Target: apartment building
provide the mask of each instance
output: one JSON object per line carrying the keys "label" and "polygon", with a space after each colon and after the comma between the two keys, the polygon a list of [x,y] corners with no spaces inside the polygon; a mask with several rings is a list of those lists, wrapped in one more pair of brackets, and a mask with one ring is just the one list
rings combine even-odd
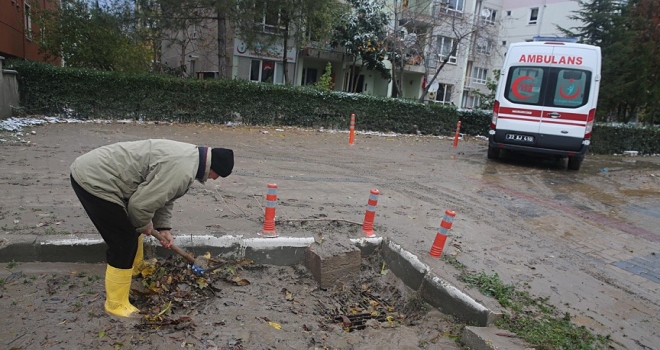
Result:
{"label": "apartment building", "polygon": [[[403,61],[385,61],[392,74],[392,80],[383,79],[378,72],[366,70],[352,77],[353,62],[343,49],[330,47],[326,42],[310,41],[297,48],[290,41],[285,48],[283,39],[269,44],[249,48],[242,39],[231,35],[225,49],[228,54],[232,78],[264,83],[303,85],[313,84],[320,79],[329,61],[332,67],[332,77],[335,91],[348,91],[353,79],[357,80],[357,92],[377,96],[419,99],[424,95],[424,100],[430,103],[442,103],[464,108],[477,108],[480,104],[479,93],[488,94],[487,81],[494,78],[493,72],[501,67],[508,45],[515,42],[530,41],[539,36],[552,37],[561,35],[556,26],[569,28],[581,25],[567,18],[580,8],[575,0],[389,0],[384,10],[390,12],[391,23],[388,29],[390,42],[400,46],[395,49],[402,54]],[[218,70],[217,39],[213,22],[199,28],[191,28],[181,36],[189,39],[187,45],[163,45],[163,61],[171,66],[185,65],[188,76],[203,78],[217,77]],[[264,16],[259,24],[265,36],[281,32],[276,19]],[[286,76],[283,62],[286,54]],[[423,93],[428,84],[428,94]]]}
{"label": "apartment building", "polygon": [[[31,1],[19,0],[5,0],[0,3],[0,56],[7,58],[20,58],[35,61],[43,61],[44,57],[39,52],[39,48],[35,40],[35,35],[40,29],[34,24],[32,19],[34,11],[39,7],[44,8],[52,8],[52,6],[59,6],[57,2],[46,0],[35,0]],[[61,61],[59,59],[52,63],[60,65]]]}

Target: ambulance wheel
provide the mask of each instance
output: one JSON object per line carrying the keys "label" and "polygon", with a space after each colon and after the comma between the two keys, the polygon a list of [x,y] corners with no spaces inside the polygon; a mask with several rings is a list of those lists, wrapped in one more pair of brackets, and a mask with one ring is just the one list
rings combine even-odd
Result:
{"label": "ambulance wheel", "polygon": [[568,170],[576,170],[576,171],[580,169],[582,161],[583,161],[583,157],[580,157],[577,156],[573,157],[568,157],[568,162],[567,166]]}
{"label": "ambulance wheel", "polygon": [[488,148],[487,157],[489,159],[495,160],[499,158],[500,153],[500,149],[496,147],[489,146]]}

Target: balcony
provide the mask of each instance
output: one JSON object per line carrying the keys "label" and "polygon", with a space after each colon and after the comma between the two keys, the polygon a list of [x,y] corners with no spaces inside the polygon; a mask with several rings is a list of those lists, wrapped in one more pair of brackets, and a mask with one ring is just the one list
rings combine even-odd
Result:
{"label": "balcony", "polygon": [[420,54],[407,54],[406,57],[406,64],[403,69],[406,71],[418,73],[426,73],[425,60],[424,56]]}
{"label": "balcony", "polygon": [[343,62],[346,56],[344,52],[333,49],[309,47],[307,47],[302,50],[301,56],[304,57],[314,58],[327,61],[334,62]]}
{"label": "balcony", "polygon": [[464,89],[472,91],[478,90],[480,91],[485,89],[487,88],[486,84],[488,80],[476,77],[466,77],[464,85]]}

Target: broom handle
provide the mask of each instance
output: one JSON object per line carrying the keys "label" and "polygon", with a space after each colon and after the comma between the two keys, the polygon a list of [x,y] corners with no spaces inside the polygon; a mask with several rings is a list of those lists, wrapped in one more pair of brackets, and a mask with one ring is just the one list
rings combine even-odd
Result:
{"label": "broom handle", "polygon": [[[195,258],[190,254],[185,251],[179,247],[173,244],[172,244],[170,248],[168,249],[172,250],[183,257],[188,261],[193,264],[195,264]],[[152,229],[151,231],[151,235],[160,241],[165,241],[165,238],[161,235],[159,231]]]}

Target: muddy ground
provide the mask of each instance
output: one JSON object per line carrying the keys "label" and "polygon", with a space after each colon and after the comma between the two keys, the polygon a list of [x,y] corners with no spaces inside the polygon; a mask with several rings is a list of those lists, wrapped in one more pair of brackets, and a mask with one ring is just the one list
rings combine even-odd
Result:
{"label": "muddy ground", "polygon": [[[11,239],[11,235],[32,234],[59,236],[94,234],[94,229],[77,202],[68,182],[68,167],[77,155],[107,143],[148,138],[164,138],[235,149],[235,172],[228,178],[196,185],[175,204],[174,233],[179,241],[192,232],[257,237],[263,226],[264,194],[268,183],[278,184],[277,231],[283,236],[323,235],[324,239],[362,237],[361,226],[370,189],[380,190],[375,223],[376,234],[390,238],[416,254],[438,274],[495,310],[496,303],[456,281],[454,268],[428,255],[445,209],[457,212],[446,251],[472,270],[498,274],[503,281],[542,297],[570,314],[574,322],[611,337],[614,348],[660,349],[660,272],[639,265],[638,260],[654,262],[660,250],[660,157],[587,156],[579,173],[566,171],[566,163],[505,154],[501,161],[487,161],[484,138],[463,138],[454,149],[451,137],[357,133],[354,145],[349,146],[347,132],[292,128],[199,125],[112,123],[59,123],[24,128],[21,133],[0,131],[0,192],[0,239]],[[71,346],[110,348],[118,344],[128,347],[184,346],[230,348],[239,338],[246,349],[329,348],[450,348],[454,345],[451,322],[435,311],[425,317],[424,326],[368,329],[347,334],[342,330],[304,329],[321,315],[306,314],[317,298],[325,298],[305,273],[272,268],[243,271],[255,282],[248,286],[224,286],[214,306],[193,317],[196,326],[171,333],[136,330],[102,315],[102,282],[71,283],[52,298],[43,287],[51,272],[31,272],[26,265],[24,275],[1,288],[0,309],[17,321],[2,330],[3,347],[64,348]],[[295,314],[280,293],[283,287],[291,289],[301,306]],[[80,278],[69,270],[96,269],[93,276],[103,276],[102,266],[95,265],[62,270],[74,280]],[[20,264],[0,277],[5,278],[22,269]],[[283,326],[279,331],[265,321],[264,317]]]}

